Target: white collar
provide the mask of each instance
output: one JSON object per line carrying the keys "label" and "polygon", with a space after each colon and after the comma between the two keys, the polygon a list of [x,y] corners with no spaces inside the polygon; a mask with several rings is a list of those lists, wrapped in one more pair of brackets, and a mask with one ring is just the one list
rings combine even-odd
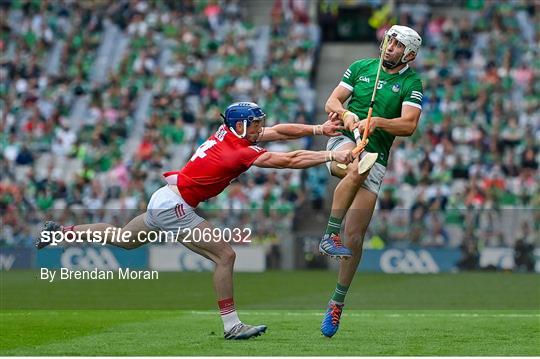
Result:
{"label": "white collar", "polygon": [[405,72],[409,67],[409,66],[407,63],[406,66],[399,71],[399,74],[401,74]]}

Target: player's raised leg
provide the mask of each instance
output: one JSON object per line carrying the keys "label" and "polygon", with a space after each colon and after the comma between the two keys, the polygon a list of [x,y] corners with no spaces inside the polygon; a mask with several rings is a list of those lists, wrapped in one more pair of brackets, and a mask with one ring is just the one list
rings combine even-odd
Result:
{"label": "player's raised leg", "polygon": [[[200,238],[188,238],[184,241],[184,245],[193,251],[213,261],[215,265],[213,280],[221,316],[224,327],[224,335],[225,339],[247,339],[258,336],[265,332],[267,328],[264,324],[255,326],[242,323],[240,320],[235,307],[233,296],[233,272],[236,255],[230,244],[220,239],[213,240],[209,242],[200,241]],[[205,220],[197,226],[201,233],[212,233],[213,227]]]}
{"label": "player's raised leg", "polygon": [[[325,233],[319,245],[319,249],[321,253],[332,257],[343,258],[348,258],[352,256],[351,250],[343,246],[340,235],[342,221],[355,197],[357,191],[363,183],[369,172],[362,175],[358,174],[358,157],[354,162],[350,164],[344,170],[334,161],[330,163],[330,171],[333,175],[342,179],[335,188],[333,197],[332,208]],[[356,144],[344,136],[329,139],[328,147],[331,150],[345,150],[354,148]]]}
{"label": "player's raised leg", "polygon": [[[73,232],[75,238],[79,238],[84,241],[90,243],[102,243],[104,240],[108,244],[126,249],[132,249],[137,248],[144,244],[146,235],[152,229],[147,226],[145,222],[146,212],[133,219],[116,233],[119,228],[107,223],[101,223],[85,224],[65,226],[53,221],[45,221],[42,232],[46,231],[51,232],[61,232],[64,234],[67,232]],[[43,239],[51,236],[42,236],[37,239],[35,245],[39,250],[53,243]],[[125,239],[121,241],[117,240],[120,238]]]}
{"label": "player's raised leg", "polygon": [[333,294],[328,304],[327,310],[321,325],[321,330],[322,334],[328,337],[332,337],[338,330],[341,316],[347,292],[356,272],[362,256],[362,248],[363,240],[371,219],[376,203],[377,195],[365,188],[359,188],[347,214],[345,229],[345,245],[352,250],[352,257],[347,261],[341,261],[339,271],[338,280]]}

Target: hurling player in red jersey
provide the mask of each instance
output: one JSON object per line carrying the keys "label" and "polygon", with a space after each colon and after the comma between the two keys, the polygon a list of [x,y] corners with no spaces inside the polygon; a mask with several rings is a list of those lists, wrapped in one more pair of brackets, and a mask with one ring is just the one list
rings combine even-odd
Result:
{"label": "hurling player in red jersey", "polygon": [[[188,162],[180,171],[172,171],[164,173],[167,184],[153,193],[147,207],[147,211],[132,220],[121,229],[128,234],[128,241],[107,241],[107,243],[126,249],[133,249],[145,244],[144,238],[147,233],[155,231],[165,231],[175,233],[180,229],[198,229],[203,233],[213,233],[211,224],[194,212],[199,203],[219,194],[236,178],[252,166],[271,168],[293,168],[298,169],[312,167],[332,160],[347,164],[353,161],[352,151],[316,151],[300,150],[284,153],[268,152],[254,143],[259,142],[294,139],[306,136],[317,135],[337,136],[343,128],[333,113],[323,125],[279,124],[272,127],[263,127],[265,114],[257,104],[248,102],[241,102],[230,105],[222,116],[225,122],[212,136],[197,149]],[[226,339],[247,339],[264,333],[266,329],[265,325],[254,326],[245,324],[240,321],[234,305],[233,296],[233,270],[235,259],[235,252],[228,242],[218,238],[208,241],[192,238],[183,238],[182,243],[191,250],[214,262],[215,266],[213,281],[224,326],[224,335]],[[49,220],[44,226],[44,231],[55,232],[74,232],[84,240],[89,240],[88,236],[92,236],[92,242],[97,242],[95,237],[103,238],[114,225],[104,223],[64,226]],[[35,243],[39,250],[49,244],[43,236]]]}

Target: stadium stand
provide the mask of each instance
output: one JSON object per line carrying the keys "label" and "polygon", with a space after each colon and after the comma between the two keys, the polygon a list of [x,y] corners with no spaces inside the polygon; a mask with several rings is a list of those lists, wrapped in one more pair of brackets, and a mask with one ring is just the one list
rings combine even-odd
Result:
{"label": "stadium stand", "polygon": [[[456,15],[438,14],[424,4],[405,4],[398,8],[399,23],[417,29],[425,41],[415,63],[415,70],[422,75],[424,84],[424,99],[421,123],[413,139],[398,140],[394,145],[391,163],[385,179],[385,194],[380,197],[379,206],[385,215],[373,219],[389,222],[389,233],[385,239],[390,243],[403,241],[403,232],[409,225],[414,236],[405,240],[425,246],[461,246],[463,241],[473,240],[475,246],[511,246],[522,234],[522,228],[528,224],[535,228],[527,234],[530,243],[540,238],[540,223],[539,219],[540,193],[538,164],[540,160],[540,107],[539,99],[538,27],[533,21],[531,4],[524,1],[510,3],[488,2],[482,9],[464,8]],[[403,209],[411,213],[403,216]]]}
{"label": "stadium stand", "polygon": [[[114,4],[58,2],[42,4],[22,1],[2,6],[3,31],[1,64],[3,99],[2,108],[4,149],[2,181],[2,204],[5,230],[2,234],[2,243],[30,245],[28,222],[35,224],[48,215],[79,223],[114,216],[119,224],[145,205],[150,194],[161,185],[160,172],[182,166],[194,150],[220,123],[219,114],[231,101],[256,100],[268,114],[267,126],[279,122],[310,122],[314,106],[314,93],[309,79],[318,43],[318,26],[310,24],[305,14],[277,5],[273,8],[271,29],[257,29],[245,19],[245,10],[237,1],[119,2]],[[304,198],[299,171],[256,170],[244,176],[223,194],[202,206],[206,210],[245,210],[246,215],[229,217],[258,223],[262,237],[279,222],[278,228],[290,229],[295,208]],[[309,147],[309,141],[272,144],[271,149],[284,150]],[[122,209],[111,214],[104,210]]]}
{"label": "stadium stand", "polygon": [[[31,245],[31,230],[25,223],[37,226],[42,218],[51,214],[64,221],[79,222],[112,219],[119,223],[144,207],[150,193],[161,185],[161,172],[180,167],[220,122],[219,114],[231,101],[255,100],[268,112],[268,126],[278,122],[311,122],[315,113],[314,68],[320,43],[320,31],[304,2],[274,1],[268,27],[250,24],[244,6],[237,1],[184,1],[56,2],[14,1],[0,6],[0,81],[3,154],[0,193],[3,227],[0,245]],[[540,131],[538,29],[527,1],[507,3],[486,3],[482,10],[463,8],[459,15],[437,13],[424,4],[407,4],[397,8],[399,23],[417,28],[425,42],[414,66],[424,79],[424,107],[420,128],[412,139],[396,139],[379,204],[379,215],[375,215],[365,245],[374,245],[370,239],[379,238],[387,245],[449,246],[466,248],[504,244],[512,247],[517,239],[540,239],[540,207],[539,145]],[[328,200],[327,177],[322,167],[307,171],[304,179],[299,171],[252,170],[224,193],[201,207],[223,226],[255,222],[258,236],[272,240],[277,227],[289,232],[296,211],[307,199],[318,209]],[[311,147],[310,139],[268,146],[272,151]],[[122,209],[111,214],[102,209]],[[242,213],[230,217],[223,213]]]}

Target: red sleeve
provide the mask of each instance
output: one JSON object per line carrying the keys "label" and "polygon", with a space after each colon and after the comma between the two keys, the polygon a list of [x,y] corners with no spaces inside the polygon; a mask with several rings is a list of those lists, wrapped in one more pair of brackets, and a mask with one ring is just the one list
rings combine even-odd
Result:
{"label": "red sleeve", "polygon": [[248,168],[252,166],[253,162],[261,155],[268,151],[265,149],[254,145],[243,148],[242,151],[241,156],[241,160],[242,164]]}

